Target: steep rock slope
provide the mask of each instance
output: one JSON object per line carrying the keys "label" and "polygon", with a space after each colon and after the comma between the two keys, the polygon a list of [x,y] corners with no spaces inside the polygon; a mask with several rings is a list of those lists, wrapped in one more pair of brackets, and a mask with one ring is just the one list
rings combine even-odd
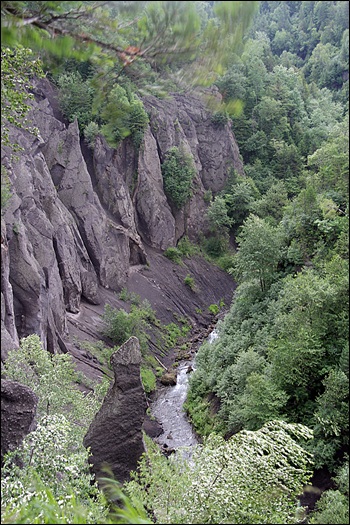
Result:
{"label": "steep rock slope", "polygon": [[[93,155],[81,142],[77,123],[66,124],[57,111],[52,85],[45,80],[38,83],[31,118],[39,130],[37,138],[23,130],[13,130],[12,140],[24,148],[16,161],[10,159],[8,150],[2,151],[2,163],[7,167],[12,195],[2,218],[2,359],[9,349],[18,346],[19,338],[36,332],[49,352],[70,351],[87,374],[98,375],[98,368],[75,342],[80,339],[102,339],[101,313],[106,302],[116,307],[124,306],[115,294],[125,286],[149,300],[163,322],[173,321],[176,314],[189,317],[193,327],[209,325],[208,305],[223,300],[229,305],[235,284],[228,275],[199,258],[186,261],[184,266],[174,265],[162,255],[162,251],[175,244],[184,233],[194,239],[206,226],[204,192],[210,189],[214,195],[223,188],[230,166],[243,173],[237,145],[229,125],[219,128],[215,127],[204,101],[197,95],[175,95],[162,101],[150,96],[144,102],[150,117],[150,125],[146,131],[143,143],[137,153],[129,140],[125,140],[117,150],[110,149],[103,138],[98,138]],[[193,197],[185,209],[177,212],[171,209],[163,190],[161,164],[168,149],[174,145],[181,146],[192,155],[196,168]],[[198,286],[196,294],[184,285],[184,278],[188,273],[195,275]]]}
{"label": "steep rock slope", "polygon": [[136,470],[138,461],[141,455],[145,450],[141,433],[145,412],[147,407],[146,398],[140,378],[140,366],[142,358],[138,338],[132,337],[111,355],[111,359],[114,375],[114,379],[100,409],[95,416],[84,439],[84,445],[91,448],[91,462],[97,477],[104,477],[103,466],[109,465],[116,479],[121,483],[129,479],[130,470]]}

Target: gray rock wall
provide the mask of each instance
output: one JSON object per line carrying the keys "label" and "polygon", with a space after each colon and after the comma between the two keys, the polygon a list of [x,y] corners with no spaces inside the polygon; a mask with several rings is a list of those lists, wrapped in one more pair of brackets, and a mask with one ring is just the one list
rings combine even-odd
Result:
{"label": "gray rock wall", "polygon": [[26,435],[34,429],[36,410],[38,400],[37,397],[31,389],[15,381],[2,379],[1,384],[1,461],[6,453],[12,451],[18,447]]}
{"label": "gray rock wall", "polygon": [[[100,136],[93,154],[81,143],[77,121],[68,125],[58,118],[53,87],[45,80],[37,85],[37,100],[32,106],[31,117],[39,132],[38,138],[23,130],[13,129],[11,139],[23,147],[16,160],[10,159],[10,152],[5,148],[2,152],[2,163],[6,168],[10,180],[12,196],[3,214],[1,247],[2,251],[2,325],[3,359],[8,350],[18,346],[20,338],[36,332],[49,352],[67,351],[66,343],[68,334],[67,314],[79,315],[82,301],[97,305],[103,301],[103,290],[119,291],[126,283],[133,269],[147,263],[149,248],[161,251],[175,244],[184,233],[194,238],[205,229],[205,213],[207,206],[203,198],[205,191],[210,190],[215,194],[223,188],[230,166],[243,174],[243,168],[233,133],[229,125],[220,128],[214,127],[205,100],[194,94],[175,94],[167,99],[145,98],[145,106],[150,116],[150,123],[139,151],[135,151],[131,141],[126,140],[116,149],[111,149]],[[193,197],[185,209],[175,213],[171,208],[164,193],[161,166],[167,151],[171,146],[181,146],[192,156],[196,169]]]}
{"label": "gray rock wall", "polygon": [[132,337],[116,351],[112,355],[110,360],[114,375],[114,380],[107,393],[100,409],[92,422],[84,439],[84,446],[90,448],[92,454],[90,458],[96,477],[108,477],[108,473],[103,469],[108,468],[120,483],[129,480],[130,470],[136,470],[138,461],[145,450],[141,431],[145,416],[147,406],[146,399],[140,376],[141,353],[137,337]]}
{"label": "gray rock wall", "polygon": [[[167,151],[174,146],[180,147],[192,157],[196,172],[193,184],[194,192],[189,204],[182,210],[174,214],[175,224],[174,236],[176,241],[186,233],[190,238],[196,238],[199,232],[206,230],[207,226],[205,215],[207,205],[203,198],[206,191],[210,190],[214,196],[223,189],[230,169],[235,169],[239,174],[244,174],[243,165],[235,138],[230,124],[219,126],[214,125],[211,119],[212,115],[208,105],[208,97],[212,99],[221,99],[219,93],[214,89],[204,95],[191,93],[181,94],[173,94],[170,98],[160,100],[153,96],[149,96],[144,99],[144,104],[150,116],[150,123],[151,133],[155,139],[160,162],[164,161]],[[146,141],[150,140],[149,135],[146,135]],[[154,166],[151,161],[148,166]]]}

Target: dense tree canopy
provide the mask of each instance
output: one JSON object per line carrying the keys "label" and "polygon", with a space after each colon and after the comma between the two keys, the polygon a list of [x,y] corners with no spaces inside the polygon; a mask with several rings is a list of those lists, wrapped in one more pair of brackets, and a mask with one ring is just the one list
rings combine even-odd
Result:
{"label": "dense tree canopy", "polygon": [[[204,343],[196,357],[197,368],[190,381],[190,389],[186,406],[198,431],[205,435],[214,430],[228,436],[244,429],[257,430],[264,422],[275,418],[302,423],[314,429],[315,438],[310,446],[317,468],[326,467],[333,473],[346,464],[349,439],[347,395],[349,390],[348,361],[348,255],[348,172],[349,168],[348,99],[348,53],[344,46],[348,39],[348,2],[262,2],[242,54],[233,58],[227,72],[216,81],[224,98],[245,163],[246,181],[251,181],[258,190],[239,202],[240,217],[229,204],[235,200],[241,182],[236,175],[231,185],[215,198],[220,215],[239,246],[232,251],[230,271],[239,283],[229,312],[218,328],[219,337],[213,344]],[[331,494],[319,504],[324,519],[345,524],[346,491]],[[230,102],[239,99],[243,102],[241,114],[230,112]],[[231,227],[225,220],[225,216],[237,218]],[[328,514],[324,513],[326,501],[334,507]],[[214,209],[212,204],[207,214],[210,220]],[[314,522],[321,523],[321,518],[315,515]],[[213,418],[213,407],[220,405]]]}

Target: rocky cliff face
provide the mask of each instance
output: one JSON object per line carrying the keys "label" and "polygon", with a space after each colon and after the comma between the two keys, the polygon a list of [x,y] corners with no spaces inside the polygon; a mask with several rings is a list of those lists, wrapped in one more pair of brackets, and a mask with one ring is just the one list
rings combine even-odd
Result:
{"label": "rocky cliff face", "polygon": [[15,381],[2,379],[1,384],[1,464],[5,454],[16,449],[21,443],[24,437],[35,428],[35,418],[38,399],[31,389]]}
{"label": "rocky cliff face", "polygon": [[[186,271],[171,264],[161,254],[167,247],[174,246],[184,233],[194,239],[205,227],[205,212],[207,205],[202,196],[209,189],[214,194],[222,189],[230,166],[242,173],[243,169],[234,135],[229,125],[219,128],[213,125],[210,112],[201,97],[193,95],[175,95],[163,101],[150,96],[143,101],[150,116],[150,125],[146,131],[143,143],[138,152],[127,139],[116,150],[109,148],[103,138],[98,138],[93,154],[81,142],[77,123],[66,124],[55,108],[53,88],[47,81],[40,81],[31,113],[32,121],[39,130],[38,138],[22,130],[13,130],[12,139],[23,147],[16,162],[10,159],[8,150],[2,151],[2,164],[7,167],[12,196],[2,217],[1,263],[2,295],[2,359],[10,348],[16,347],[21,337],[37,332],[49,352],[71,351],[72,334],[79,330],[92,337],[96,335],[99,314],[105,303],[116,301],[116,292],[124,286],[135,287],[138,279],[144,282],[145,296],[149,295],[162,317],[169,320],[170,310],[186,315],[222,298],[229,301],[234,286],[228,276],[202,262],[196,267],[203,294],[199,298],[192,297],[191,309],[185,305],[190,292],[179,281],[178,273]],[[163,191],[161,164],[168,149],[173,146],[181,146],[192,155],[196,168],[193,197],[185,209],[178,212],[172,210]],[[151,269],[166,267],[169,274],[159,276]],[[176,298],[166,289],[173,281]],[[185,299],[181,305],[181,292]]]}

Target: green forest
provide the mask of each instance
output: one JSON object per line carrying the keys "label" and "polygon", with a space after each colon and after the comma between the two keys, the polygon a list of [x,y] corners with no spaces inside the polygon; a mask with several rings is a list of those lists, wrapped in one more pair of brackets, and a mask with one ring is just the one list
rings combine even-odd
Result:
{"label": "green forest", "polygon": [[[5,375],[31,387],[39,398],[39,424],[18,449],[6,456],[1,476],[2,523],[284,523],[345,524],[349,522],[349,289],[349,193],[348,182],[349,158],[349,2],[328,1],[192,2],[2,2],[2,146],[9,146],[8,124],[27,127],[28,93],[33,76],[46,76],[57,86],[60,109],[69,123],[78,120],[81,136],[92,150],[97,134],[102,134],[112,148],[129,136],[137,150],[140,146],[149,119],[141,98],[148,93],[164,99],[168,93],[215,86],[222,95],[222,103],[212,108],[212,120],[218,128],[230,122],[244,163],[245,177],[231,168],[225,190],[207,197],[207,216],[211,233],[191,248],[228,272],[237,284],[230,308],[217,326],[218,339],[200,345],[184,409],[202,441],[189,463],[165,457],[147,436],[147,450],[131,480],[122,487],[106,477],[104,492],[97,488],[90,473],[83,437],[106,392],[106,384],[96,385],[87,397],[76,388],[78,378],[68,355],[47,356],[35,334],[22,341],[20,349],[11,353],[3,368]],[[173,206],[180,210],[190,198],[194,167],[182,152],[173,147],[162,165],[165,192]],[[328,472],[333,487],[324,492],[309,515],[297,501],[304,488],[318,471]],[[10,197],[5,172],[2,167],[2,208]],[[181,257],[181,244],[168,250],[169,257]],[[133,319],[146,319],[152,312],[142,313],[136,307]],[[14,156],[21,148],[13,145]]]}

